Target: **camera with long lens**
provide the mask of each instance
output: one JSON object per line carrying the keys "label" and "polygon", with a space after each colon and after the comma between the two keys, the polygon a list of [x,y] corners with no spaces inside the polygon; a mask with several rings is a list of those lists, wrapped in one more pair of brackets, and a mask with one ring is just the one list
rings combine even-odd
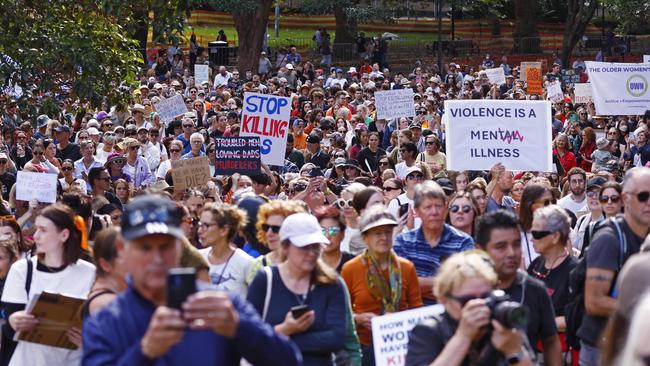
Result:
{"label": "camera with long lens", "polygon": [[491,317],[496,320],[502,325],[507,328],[513,329],[511,328],[525,329],[528,318],[528,311],[527,307],[516,302],[510,301],[510,297],[502,290],[493,290],[486,299],[486,304],[491,311]]}

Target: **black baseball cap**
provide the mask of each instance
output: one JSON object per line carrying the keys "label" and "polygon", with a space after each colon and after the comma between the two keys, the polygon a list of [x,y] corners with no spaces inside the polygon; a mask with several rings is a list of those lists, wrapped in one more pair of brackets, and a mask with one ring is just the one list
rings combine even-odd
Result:
{"label": "black baseball cap", "polygon": [[608,180],[603,177],[599,176],[595,176],[588,180],[586,188],[587,190],[591,190],[592,188],[596,188],[600,189],[607,181]]}
{"label": "black baseball cap", "polygon": [[149,235],[154,235],[158,234],[169,235],[181,240],[186,237],[180,227],[181,223],[182,212],[177,205],[167,198],[157,195],[143,195],[135,198],[127,204],[121,219],[121,226],[122,236],[127,240],[134,240]]}
{"label": "black baseball cap", "polygon": [[316,144],[320,143],[320,139],[317,135],[311,134],[307,137],[306,142],[309,143],[316,143]]}
{"label": "black baseball cap", "polygon": [[69,134],[71,132],[69,127],[66,125],[60,125],[55,128],[55,132],[64,132]]}

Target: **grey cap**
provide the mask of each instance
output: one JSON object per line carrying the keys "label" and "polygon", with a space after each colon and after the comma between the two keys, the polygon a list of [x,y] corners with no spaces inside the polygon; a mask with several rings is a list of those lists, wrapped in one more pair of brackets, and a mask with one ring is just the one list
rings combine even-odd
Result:
{"label": "grey cap", "polygon": [[397,226],[398,222],[390,211],[386,207],[381,204],[376,204],[366,209],[363,213],[360,219],[359,224],[359,229],[362,234],[373,228],[387,225],[392,226]]}

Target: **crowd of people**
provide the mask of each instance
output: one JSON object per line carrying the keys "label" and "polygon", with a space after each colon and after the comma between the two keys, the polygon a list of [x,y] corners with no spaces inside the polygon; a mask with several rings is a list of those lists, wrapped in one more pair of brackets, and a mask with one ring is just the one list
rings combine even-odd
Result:
{"label": "crowd of people", "polygon": [[[17,100],[11,95],[0,95],[2,134],[0,142],[0,286],[3,314],[0,365],[208,364],[213,365],[375,365],[371,322],[374,317],[440,303],[445,311],[419,323],[410,334],[405,365],[555,365],[644,364],[650,352],[642,337],[647,333],[650,279],[647,275],[650,219],[650,111],[641,116],[597,116],[593,103],[574,104],[572,85],[563,84],[564,99],[553,104],[553,172],[513,171],[496,160],[489,171],[451,171],[446,166],[446,137],[442,116],[446,99],[546,99],[546,95],[529,94],[515,67],[502,58],[507,83],[491,84],[482,65],[462,67],[451,62],[442,69],[417,62],[409,72],[396,72],[367,61],[351,67],[316,68],[293,48],[274,67],[262,53],[259,73],[218,65],[207,82],[195,83],[191,63],[185,63],[182,49],[160,50],[125,102],[95,108],[68,95],[44,96],[30,93]],[[283,166],[263,166],[255,175],[219,175],[215,138],[239,135],[243,95],[249,91],[291,97],[292,111]],[[82,326],[63,329],[72,348],[54,347],[13,337],[48,324],[28,307],[41,291],[85,298]],[[374,92],[406,88],[414,90],[415,118],[377,119]],[[172,161],[208,156],[212,178],[205,186],[174,190]],[[56,203],[18,198],[17,175],[22,172],[57,175]],[[193,268],[196,289],[176,307],[170,305],[168,274],[174,267]],[[178,94],[184,99],[188,112],[167,123],[162,121],[155,104]],[[558,63],[544,78],[551,82],[562,68]],[[319,47],[327,47],[327,33],[319,33]]]}

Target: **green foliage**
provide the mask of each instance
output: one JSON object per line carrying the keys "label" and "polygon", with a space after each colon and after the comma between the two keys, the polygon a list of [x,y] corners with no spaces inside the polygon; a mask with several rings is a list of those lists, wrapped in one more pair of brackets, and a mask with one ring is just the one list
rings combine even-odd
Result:
{"label": "green foliage", "polygon": [[77,0],[73,3],[65,0],[48,0],[45,7],[40,1],[35,5],[32,1],[22,0],[0,0],[0,8],[4,9],[0,16],[0,23],[3,30],[0,34],[0,51],[13,59],[20,65],[18,69],[4,68],[1,83],[9,82],[18,84],[26,91],[58,93],[70,90],[72,94],[95,105],[99,105],[105,96],[111,103],[128,98],[128,94],[119,86],[135,82],[138,68],[142,61],[137,50],[137,43],[124,35],[124,29],[112,18],[104,16],[94,0]]}
{"label": "green foliage", "polygon": [[642,34],[650,32],[650,2],[647,0],[605,0],[606,14],[612,17],[618,22],[617,32],[624,34]]}

